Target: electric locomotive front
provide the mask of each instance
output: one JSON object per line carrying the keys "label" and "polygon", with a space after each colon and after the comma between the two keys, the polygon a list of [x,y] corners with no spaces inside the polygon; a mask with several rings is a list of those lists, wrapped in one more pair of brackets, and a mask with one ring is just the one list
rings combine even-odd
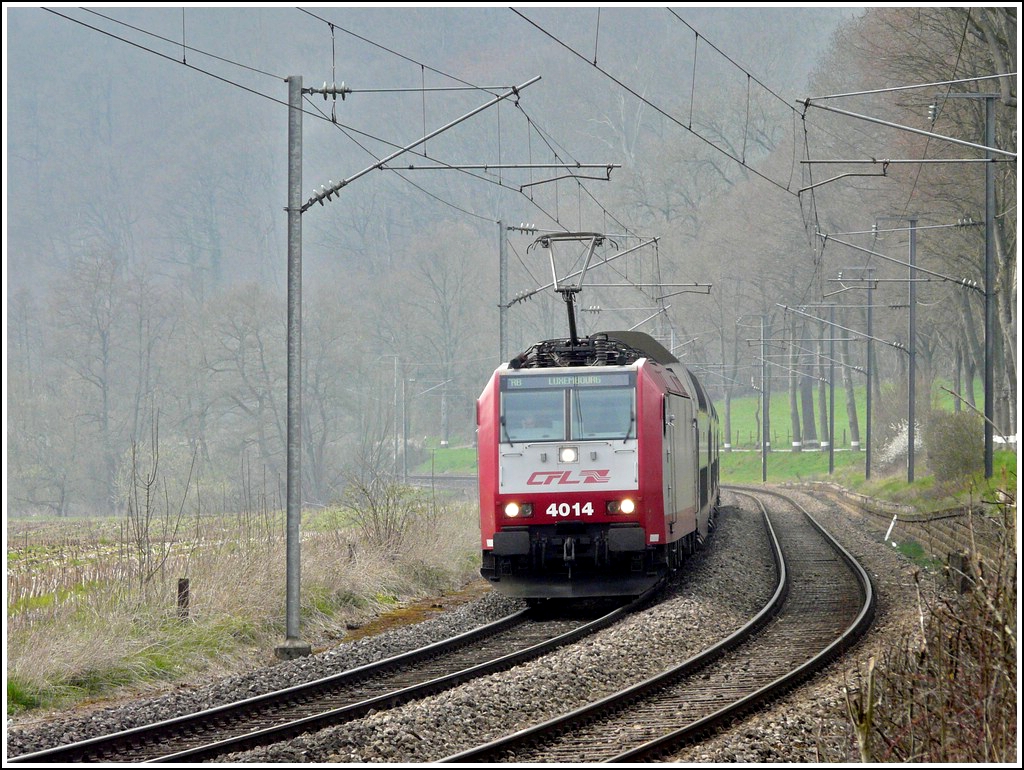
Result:
{"label": "electric locomotive front", "polygon": [[[665,537],[662,461],[663,397],[669,372],[637,351],[618,344],[613,355],[585,357],[586,365],[558,366],[564,359],[534,355],[533,368],[504,367],[495,372],[478,402],[478,423],[482,556],[481,573],[508,595],[531,598],[637,595],[654,585],[663,573],[655,557]],[[599,348],[607,344],[604,338],[596,339]]]}

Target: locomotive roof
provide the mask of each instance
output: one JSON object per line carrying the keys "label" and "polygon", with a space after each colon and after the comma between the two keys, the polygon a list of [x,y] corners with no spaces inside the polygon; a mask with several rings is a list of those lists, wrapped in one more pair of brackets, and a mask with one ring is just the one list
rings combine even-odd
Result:
{"label": "locomotive roof", "polygon": [[707,409],[714,412],[714,407],[708,394],[699,380],[666,348],[646,333],[630,331],[607,331],[593,334],[578,340],[573,344],[571,340],[555,339],[538,342],[510,360],[508,366],[511,370],[559,367],[577,367],[601,365],[628,365],[642,358],[646,358],[671,370],[681,381],[685,392],[696,397],[701,409]]}
{"label": "locomotive roof", "polygon": [[608,331],[600,333],[611,339],[615,339],[641,352],[643,356],[663,365],[676,364],[681,362],[666,348],[649,335],[645,333],[632,331]]}
{"label": "locomotive roof", "polygon": [[609,331],[596,333],[578,340],[553,339],[537,342],[509,361],[509,369],[523,369],[575,366],[614,365],[628,365],[643,357],[665,366],[680,365],[679,361],[663,346],[646,333],[629,331]]}

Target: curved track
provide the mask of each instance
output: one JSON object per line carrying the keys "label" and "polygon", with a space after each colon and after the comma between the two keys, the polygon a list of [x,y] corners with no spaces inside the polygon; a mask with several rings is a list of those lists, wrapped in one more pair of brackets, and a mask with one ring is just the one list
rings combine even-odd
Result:
{"label": "curved track", "polygon": [[577,640],[611,624],[650,600],[651,593],[629,604],[597,602],[573,606],[549,604],[522,611],[449,640],[313,682],[154,724],[65,746],[10,758],[7,762],[56,763],[103,761],[197,762],[283,740],[364,716],[372,710],[382,710],[447,689],[470,679],[507,668]]}
{"label": "curved track", "polygon": [[[731,489],[758,501],[775,545],[779,579],[774,595],[756,617],[731,636],[673,669],[579,710],[442,761],[456,763],[516,762],[521,763],[648,761],[663,758],[695,738],[781,694],[824,666],[863,634],[870,624],[874,608],[874,591],[866,571],[795,502],[776,492]],[[769,515],[759,497],[772,496],[774,511]]]}

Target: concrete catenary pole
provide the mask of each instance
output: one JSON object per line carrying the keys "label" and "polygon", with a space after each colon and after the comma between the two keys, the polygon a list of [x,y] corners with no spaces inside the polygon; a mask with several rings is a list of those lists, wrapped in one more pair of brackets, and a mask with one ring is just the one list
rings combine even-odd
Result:
{"label": "concrete catenary pole", "polygon": [[873,370],[872,366],[873,352],[873,329],[872,325],[873,319],[873,268],[867,268],[867,331],[866,354],[866,379],[867,383],[866,402],[866,442],[865,465],[865,480],[871,479],[872,442],[872,404]]}
{"label": "concrete catenary pole", "polygon": [[499,362],[505,362],[509,361],[507,331],[508,299],[508,284],[507,239],[503,223],[500,219],[497,223],[499,236]]}
{"label": "concrete catenary pole", "polygon": [[[993,474],[994,367],[995,293],[995,275],[993,250],[995,202],[994,162],[989,162],[986,166],[985,197],[985,272],[984,305],[985,346],[984,353],[984,470],[986,479],[992,478]],[[994,102],[996,97],[992,95],[986,95],[986,158],[993,161],[995,144]]]}
{"label": "concrete catenary pole", "polygon": [[908,332],[909,350],[908,383],[908,440],[907,483],[913,483],[915,476],[915,467],[916,415],[915,411],[916,399],[916,277],[915,273],[916,259],[916,232],[917,218],[909,218],[910,230],[908,296],[909,294],[909,328]]}
{"label": "concrete catenary pole", "polygon": [[767,346],[765,327],[765,316],[762,314],[760,323],[761,347],[761,390],[762,412],[762,444],[761,448],[762,472],[762,482],[767,482],[768,453],[770,449],[769,395],[767,391],[768,384],[767,367]]}
{"label": "concrete catenary pole", "polygon": [[302,76],[292,76],[287,79],[289,86],[288,151],[288,228],[287,394],[286,591],[286,639],[275,650],[276,658],[291,659],[309,655],[312,648],[299,637],[300,598],[301,442],[301,286],[302,242],[301,221],[302,207],[301,194],[302,172]]}
{"label": "concrete catenary pole", "polygon": [[835,314],[835,307],[833,304],[830,308],[829,360],[829,475],[833,474],[835,467],[835,390],[835,337],[836,333]]}

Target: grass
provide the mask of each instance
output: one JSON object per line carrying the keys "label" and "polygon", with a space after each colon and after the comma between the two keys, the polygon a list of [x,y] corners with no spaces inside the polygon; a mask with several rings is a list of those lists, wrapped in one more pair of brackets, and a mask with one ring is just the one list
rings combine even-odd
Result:
{"label": "grass", "polygon": [[[736,448],[759,449],[758,426],[759,398],[756,394],[732,399],[730,414],[730,443]],[[772,393],[769,406],[771,445],[774,450],[789,450],[791,442],[790,409],[788,389],[776,387]],[[916,405],[916,417],[919,422],[930,408],[953,411],[956,400],[946,389],[951,384],[938,379],[933,385],[930,399],[919,398]],[[850,447],[851,434],[845,399],[845,392],[837,386],[835,394],[834,427],[836,438],[835,445],[837,449]],[[866,388],[862,385],[853,387],[862,448],[866,440]],[[883,388],[883,402],[892,403],[905,412],[907,405],[907,393]],[[876,433],[879,428],[880,415],[885,411],[876,399],[873,403],[873,415]],[[716,401],[721,427],[724,432],[724,402]],[[818,401],[815,389],[815,415],[817,428]],[[981,393],[981,380],[976,382],[975,393]]]}
{"label": "grass", "polygon": [[922,475],[927,471],[915,472],[915,481],[908,484],[905,467],[873,471],[871,479],[865,479],[862,467],[858,472],[847,468],[836,474],[834,481],[854,492],[911,506],[920,512],[935,512],[972,504],[997,502],[1005,491],[1016,491],[1019,466],[1018,453],[1008,450],[993,451],[993,473],[991,478],[985,479],[982,471],[951,482],[939,483],[932,475]]}
{"label": "grass", "polygon": [[930,556],[922,545],[913,539],[909,539],[897,544],[897,550],[905,556],[905,557],[919,566],[931,569],[940,568],[944,563]]}
{"label": "grass", "polygon": [[448,446],[429,449],[429,457],[415,467],[411,472],[416,475],[448,474],[459,475],[472,474],[476,472],[477,460],[477,452],[475,447]]}
{"label": "grass", "polygon": [[26,711],[38,708],[42,705],[40,699],[33,693],[16,681],[8,679],[6,688],[8,707],[8,713],[15,713],[19,711]]}
{"label": "grass", "polygon": [[[797,481],[829,477],[829,453],[825,451],[803,451],[798,453],[779,451],[769,453],[766,462],[762,463],[761,453],[752,451],[734,451],[720,453],[722,483],[746,484],[766,482]],[[833,465],[836,472],[847,470],[854,473],[858,468],[863,473],[865,452],[837,451],[833,455]]]}
{"label": "grass", "polygon": [[[724,433],[725,429],[724,402],[716,402],[723,441],[738,449],[760,449],[759,425],[760,397],[753,395],[732,399],[730,411],[730,433],[728,440]],[[791,447],[790,405],[788,391],[773,391],[769,404],[770,444],[774,451],[788,451]],[[850,448],[851,434],[845,406],[845,396],[837,388],[834,418],[837,448]],[[855,389],[857,404],[858,422],[861,432],[861,443],[864,443],[866,409],[865,390]],[[823,437],[818,435],[818,441]]]}
{"label": "grass", "polygon": [[[151,690],[157,683],[209,677],[273,659],[273,650],[284,637],[285,539],[281,512],[251,519],[240,515],[205,516],[187,526],[193,541],[177,543],[166,567],[144,586],[124,579],[134,573],[122,563],[130,549],[100,547],[94,532],[116,526],[116,521],[8,519],[8,555],[45,553],[28,568],[28,559],[8,559],[22,565],[22,573],[8,574],[7,659],[8,714],[40,708],[59,708],[115,694],[121,688]],[[477,519],[474,506],[440,501],[434,515],[406,522],[410,535],[401,551],[382,552],[361,540],[360,531],[343,513],[333,509],[306,512],[303,518],[301,616],[303,637],[318,649],[345,637],[349,629],[414,601],[455,591],[477,577],[478,547]],[[190,604],[186,617],[179,617],[176,601],[178,576],[190,579]],[[69,567],[60,554],[89,562],[87,570]],[[39,545],[63,543],[63,550]]]}

